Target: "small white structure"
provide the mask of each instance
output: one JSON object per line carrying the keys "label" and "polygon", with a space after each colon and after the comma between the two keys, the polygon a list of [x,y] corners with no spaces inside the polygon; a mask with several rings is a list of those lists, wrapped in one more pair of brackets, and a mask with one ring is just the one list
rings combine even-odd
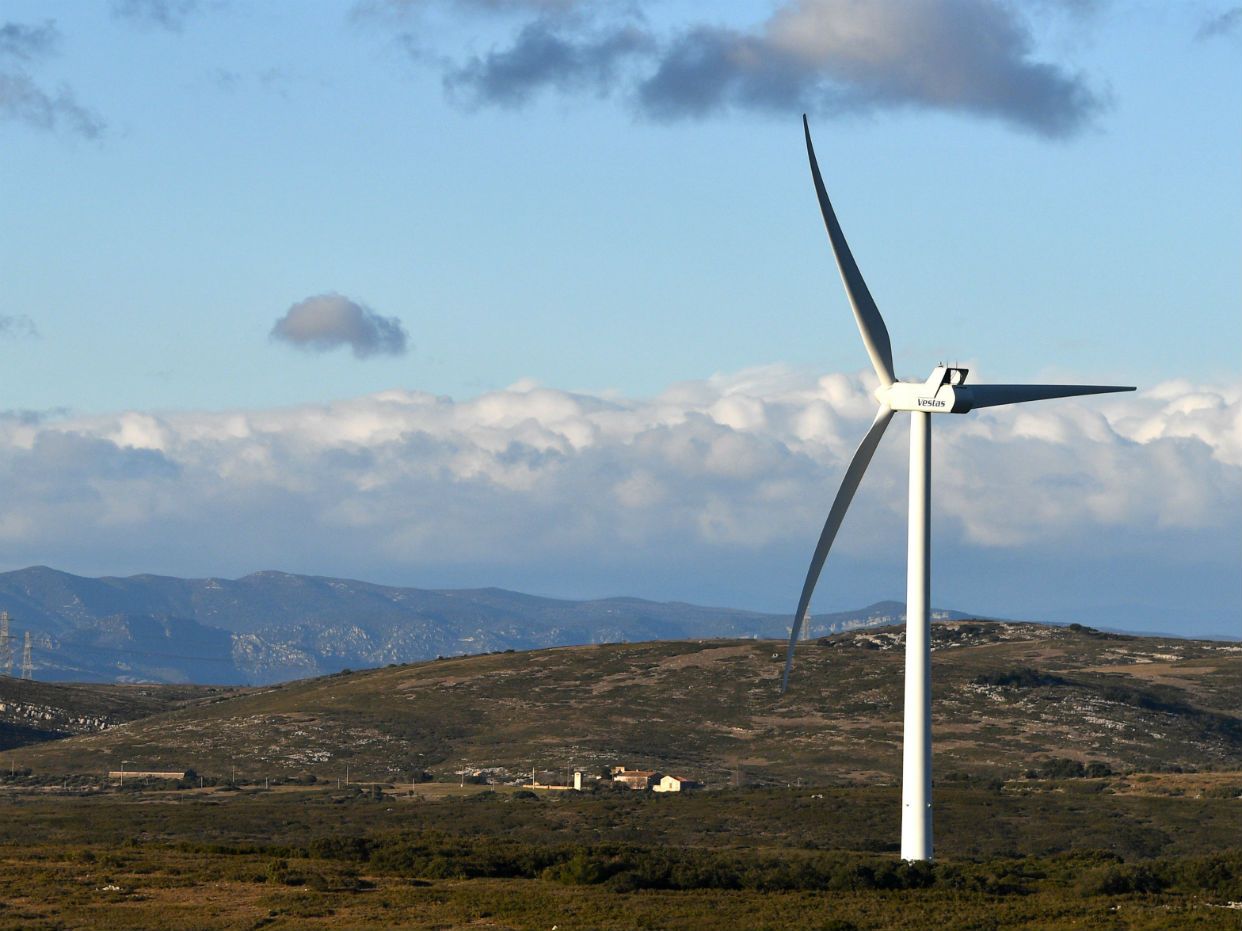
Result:
{"label": "small white structure", "polygon": [[664,775],[651,789],[655,792],[684,792],[699,788],[701,788],[701,783],[690,779],[673,775]]}

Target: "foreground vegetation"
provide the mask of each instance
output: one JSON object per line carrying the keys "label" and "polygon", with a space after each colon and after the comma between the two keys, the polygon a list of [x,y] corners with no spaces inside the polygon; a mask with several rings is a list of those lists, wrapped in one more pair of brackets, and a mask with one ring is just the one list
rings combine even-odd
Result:
{"label": "foreground vegetation", "polygon": [[[1130,637],[1039,625],[956,622],[936,625],[936,863],[907,865],[898,860],[901,631],[870,629],[808,643],[800,653],[797,689],[779,695],[780,644],[748,641],[624,644],[469,657],[328,676],[272,688],[183,692],[119,686],[101,697],[79,687],[33,686],[0,701],[15,742],[0,772],[0,929],[6,929],[617,929],[1132,929],[1242,928],[1242,645]],[[617,762],[702,778],[715,791],[666,798],[592,783],[592,792],[538,793],[512,784],[534,767],[569,763],[595,773]],[[189,771],[186,779],[156,786],[129,777],[123,789],[105,775],[124,761],[133,770]]]}
{"label": "foreground vegetation", "polygon": [[389,866],[267,852],[204,855],[200,852],[138,849],[104,853],[39,849],[2,852],[0,929],[86,928],[95,929],[369,928],[660,929],[875,929],[904,928],[1005,929],[1014,928],[1237,929],[1238,913],[1224,904],[1242,895],[1242,862],[1222,857],[1138,867],[1085,858],[1041,859],[905,870],[848,856],[836,857],[826,871],[811,868],[793,880],[776,871],[746,866],[740,874],[716,868],[713,855],[704,857],[698,870],[676,872],[676,881],[634,885],[594,879],[596,873],[580,871],[580,854],[542,869],[537,876],[462,879],[440,875],[438,867],[415,866],[405,875]]}
{"label": "foreground vegetation", "polygon": [[170,790],[140,789],[89,795],[11,784],[0,796],[0,928],[183,929],[269,928],[566,929],[883,929],[1238,928],[1242,898],[1242,800],[1204,791],[1202,777],[1158,776],[1146,781],[1110,779],[1039,780],[1003,786],[965,783],[940,788],[939,853],[935,864],[903,864],[891,850],[897,819],[896,792],[886,787],[727,791],[669,798],[622,792],[585,795],[482,790],[452,786]]}

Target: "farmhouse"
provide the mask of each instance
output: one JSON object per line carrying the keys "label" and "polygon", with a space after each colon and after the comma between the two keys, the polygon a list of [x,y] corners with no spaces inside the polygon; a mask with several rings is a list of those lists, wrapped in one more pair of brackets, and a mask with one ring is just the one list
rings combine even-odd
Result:
{"label": "farmhouse", "polygon": [[685,792],[700,788],[702,784],[694,780],[673,775],[663,775],[656,784],[652,786],[653,792]]}

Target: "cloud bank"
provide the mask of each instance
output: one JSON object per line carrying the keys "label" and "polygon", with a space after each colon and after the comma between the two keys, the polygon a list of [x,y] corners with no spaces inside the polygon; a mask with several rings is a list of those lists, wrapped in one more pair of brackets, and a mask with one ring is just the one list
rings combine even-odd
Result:
{"label": "cloud bank", "polygon": [[[562,595],[631,594],[789,610],[840,475],[873,414],[870,376],[803,376],[775,367],[676,385],[653,399],[599,397],[522,384],[464,401],[399,390],[323,405],[251,411],[120,414],[43,420],[15,415],[0,419],[0,481],[9,492],[0,520],[0,559],[10,566],[44,562],[79,571],[236,574],[267,567],[426,585],[497,585]],[[1006,616],[1044,618],[1225,631],[1242,610],[1235,578],[1242,545],[1242,387],[1170,382],[1131,396],[1036,404],[937,420],[933,469],[936,603]],[[904,592],[906,427],[897,419],[862,485],[816,598],[816,610],[851,607]]]}
{"label": "cloud bank", "polygon": [[306,351],[322,352],[348,345],[356,358],[365,358],[379,354],[399,355],[407,351],[408,337],[399,319],[381,316],[370,309],[336,293],[327,293],[309,297],[293,305],[273,326],[269,337]]}
{"label": "cloud bank", "polygon": [[[824,114],[867,113],[906,109],[934,110],[997,119],[1046,137],[1066,137],[1083,129],[1101,109],[1104,97],[1078,71],[1041,58],[1023,5],[998,0],[921,0],[915,3],[866,0],[783,0],[765,20],[746,27],[703,20],[661,30],[651,27],[640,5],[603,2],[459,2],[445,4],[464,14],[490,13],[514,27],[512,38],[487,51],[444,66],[444,84],[451,98],[469,106],[521,106],[545,91],[619,96],[648,119],[700,118],[727,111]],[[1086,4],[1043,4],[1029,15],[1080,15]],[[368,4],[410,17],[434,4]],[[408,42],[418,63],[442,62],[452,54],[429,55],[423,44]]]}

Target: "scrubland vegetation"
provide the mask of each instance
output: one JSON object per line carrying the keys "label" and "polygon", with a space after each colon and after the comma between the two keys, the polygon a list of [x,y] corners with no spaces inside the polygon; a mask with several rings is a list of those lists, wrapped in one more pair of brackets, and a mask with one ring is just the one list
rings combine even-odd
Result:
{"label": "scrubland vegetation", "polygon": [[996,785],[970,779],[940,788],[939,858],[934,864],[904,864],[896,857],[896,789],[881,787],[723,791],[668,799],[630,792],[537,794],[435,784],[412,787],[140,789],[89,795],[10,784],[0,800],[0,929],[84,928],[203,929],[466,929],[797,929],[1238,928],[1242,898],[1242,800],[1230,795],[1242,774],[1028,780]]}
{"label": "scrubland vegetation", "polygon": [[[953,622],[935,625],[936,863],[910,866],[898,860],[902,631],[866,630],[810,642],[800,650],[795,688],[782,697],[776,687],[784,659],[779,643],[745,641],[620,644],[465,657],[335,675],[259,689],[147,693],[146,687],[110,687],[108,720],[84,713],[94,700],[84,689],[40,686],[2,703],[15,739],[44,724],[55,731],[8,752],[0,775],[0,929],[508,929],[530,931],[897,929],[1238,929],[1242,921],[1242,644],[1134,637],[1029,624]],[[667,798],[590,783],[590,792],[538,792],[512,784],[534,767],[575,765],[592,774],[620,762],[703,779],[711,791]],[[127,779],[123,790],[104,775],[125,760],[134,769],[188,772],[187,778],[159,785]]]}
{"label": "scrubland vegetation", "polygon": [[[444,778],[464,768],[515,780],[535,768],[578,766],[590,772],[614,763],[683,774],[717,787],[743,782],[772,785],[895,781],[901,758],[903,633],[893,627],[832,636],[800,646],[792,689],[779,693],[785,646],[777,642],[724,640],[613,644],[463,657],[333,675],[260,689],[212,692],[140,718],[135,710],[118,726],[23,748],[13,756],[39,774],[106,772],[128,758],[142,768],[229,777],[233,765],[248,779],[289,778],[312,772],[324,781],[348,776],[380,782],[406,780],[423,769]],[[936,770],[1013,779],[1050,756],[1098,762],[1113,770],[1242,768],[1242,644],[1134,637],[1024,623],[948,622],[933,625]],[[38,704],[55,705],[50,693]]]}

